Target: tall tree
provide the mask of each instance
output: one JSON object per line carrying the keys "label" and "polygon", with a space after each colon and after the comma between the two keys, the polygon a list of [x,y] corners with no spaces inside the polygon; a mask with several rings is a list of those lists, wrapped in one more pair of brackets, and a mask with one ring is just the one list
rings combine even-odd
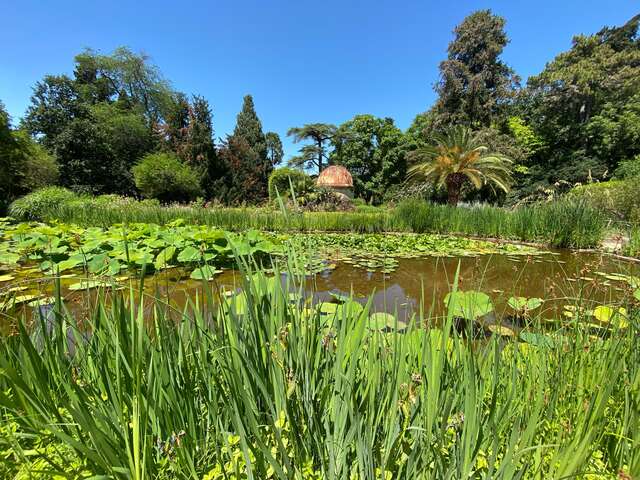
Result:
{"label": "tall tree", "polygon": [[315,123],[313,124],[306,124],[301,127],[293,127],[287,132],[287,136],[293,137],[294,143],[305,141],[311,141],[311,144],[303,146],[300,150],[300,155],[290,159],[289,164],[297,167],[312,168],[316,167],[319,173],[323,170],[324,159],[329,160],[329,155],[327,151],[328,145],[333,139],[337,129],[335,125],[323,123]]}
{"label": "tall tree", "polygon": [[284,155],[282,142],[279,135],[274,132],[267,132],[265,136],[267,151],[267,157],[272,166],[276,166],[281,162]]}
{"label": "tall tree", "polygon": [[0,213],[4,210],[8,203],[16,197],[29,191],[56,182],[58,175],[58,168],[54,158],[47,153],[45,149],[31,138],[25,130],[14,130],[11,125],[11,119],[0,101]]}
{"label": "tall tree", "polygon": [[490,10],[480,10],[469,15],[454,30],[455,39],[448,46],[448,58],[440,64],[440,80],[435,88],[439,96],[435,108],[438,118],[436,124],[441,127],[454,124],[464,124],[475,128],[483,126],[488,127],[496,117],[500,117],[508,100],[512,98],[518,83],[518,79],[511,68],[504,63],[500,57],[509,40],[504,29],[505,21],[502,17],[493,15]]}
{"label": "tall tree", "polygon": [[522,191],[527,193],[538,187],[546,187],[560,180],[573,183],[586,181],[590,178],[603,178],[613,172],[619,163],[640,153],[640,38],[639,34],[640,14],[619,27],[605,27],[595,34],[574,36],[572,49],[558,55],[540,74],[530,78],[527,87],[519,97],[519,106],[524,121],[531,126],[544,145],[534,156],[531,168],[531,183]]}
{"label": "tall tree", "polygon": [[267,144],[265,135],[262,129],[262,125],[256,113],[252,96],[246,95],[243,101],[242,109],[237,116],[236,126],[232,135],[227,139],[225,151],[225,161],[229,168],[237,170],[232,172],[233,188],[248,195],[245,200],[259,201],[267,197],[267,187],[268,179],[273,167],[267,155]]}
{"label": "tall tree", "polygon": [[405,140],[401,130],[396,127],[392,119],[388,118],[378,118],[371,115],[359,115],[339,126],[333,140],[334,149],[330,157],[331,163],[345,166],[352,173],[354,181],[354,194],[376,204],[382,202],[386,191],[391,185],[402,182],[406,174]]}

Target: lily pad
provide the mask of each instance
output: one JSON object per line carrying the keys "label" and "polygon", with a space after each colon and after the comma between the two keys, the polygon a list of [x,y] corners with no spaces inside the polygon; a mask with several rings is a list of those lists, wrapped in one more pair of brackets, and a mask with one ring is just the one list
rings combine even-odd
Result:
{"label": "lily pad", "polygon": [[541,298],[533,297],[534,298],[520,297],[510,297],[507,303],[514,310],[518,312],[527,312],[532,311],[540,307],[544,302]]}
{"label": "lily pad", "polygon": [[389,313],[383,312],[377,312],[370,315],[368,324],[370,329],[377,330],[389,328],[393,329],[397,327],[398,330],[402,330],[407,326],[402,322],[396,322],[395,316]]}
{"label": "lily pad", "polygon": [[0,282],[5,282],[13,280],[15,278],[13,275],[7,274],[5,275],[0,275]]}
{"label": "lily pad", "polygon": [[602,305],[596,307],[593,311],[593,315],[599,322],[608,324],[613,323],[622,328],[626,328],[628,325],[627,319],[628,317],[626,308],[620,307],[616,308],[611,306]]}
{"label": "lily pad", "polygon": [[491,324],[486,326],[487,330],[495,334],[502,336],[514,337],[516,336],[516,332],[512,329],[503,325],[495,324]]}
{"label": "lily pad", "polygon": [[455,317],[460,317],[469,320],[475,320],[492,312],[494,308],[489,296],[482,292],[472,291],[458,291],[447,294],[444,300],[445,305],[447,305],[451,314]]}
{"label": "lily pad", "polygon": [[190,278],[197,280],[206,280],[210,281],[218,274],[223,271],[214,268],[208,265],[206,265],[197,268],[191,273]]}
{"label": "lily pad", "polygon": [[54,297],[48,296],[50,297],[46,297],[30,301],[27,305],[32,308],[36,308],[40,306],[49,305],[54,304],[56,300],[55,297]]}

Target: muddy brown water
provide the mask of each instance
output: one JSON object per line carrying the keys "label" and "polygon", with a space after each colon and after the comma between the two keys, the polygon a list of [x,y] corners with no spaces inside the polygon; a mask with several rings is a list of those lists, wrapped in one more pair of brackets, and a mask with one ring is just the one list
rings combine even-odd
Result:
{"label": "muddy brown water", "polygon": [[[399,265],[393,273],[370,272],[344,263],[338,263],[335,268],[306,278],[304,282],[305,295],[315,303],[334,300],[329,292],[352,296],[361,304],[371,301],[371,311],[393,313],[402,321],[406,321],[414,314],[429,312],[435,317],[444,313],[444,298],[451,289],[459,267],[459,289],[482,291],[490,296],[494,304],[496,316],[501,318],[508,313],[507,300],[510,296],[539,297],[547,300],[538,313],[547,318],[561,318],[563,307],[573,299],[582,298],[590,302],[615,303],[623,299],[626,292],[624,283],[608,280],[598,273],[622,273],[628,275],[640,275],[640,265],[620,260],[604,253],[574,252],[563,250],[533,256],[485,255],[469,257],[430,257],[399,259]],[[203,282],[190,279],[187,272],[176,269],[165,271],[145,279],[145,295],[159,297],[181,310],[188,299],[203,298]],[[66,307],[78,317],[86,315],[95,299],[95,292],[72,292],[67,288],[79,279],[64,278],[61,282]],[[29,278],[11,285],[29,285],[20,294],[37,293],[41,295],[53,295],[54,281]],[[212,285],[223,290],[238,290],[242,283],[239,271],[227,270],[216,277]],[[33,315],[34,310],[24,304],[0,315],[0,333],[11,332],[12,318],[20,314]],[[0,284],[0,289],[8,288],[8,284]],[[137,280],[132,282],[134,288],[139,284]],[[287,283],[283,274],[283,285]]]}

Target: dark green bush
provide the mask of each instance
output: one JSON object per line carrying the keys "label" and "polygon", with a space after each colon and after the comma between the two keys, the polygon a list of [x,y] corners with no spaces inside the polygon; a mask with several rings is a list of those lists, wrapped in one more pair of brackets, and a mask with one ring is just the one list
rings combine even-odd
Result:
{"label": "dark green bush", "polygon": [[199,175],[197,172],[182,162],[174,155],[166,153],[147,154],[132,170],[136,186],[146,198],[155,198],[165,203],[173,201],[189,201],[202,194]]}
{"label": "dark green bush", "polygon": [[69,190],[61,187],[44,187],[16,200],[10,205],[9,210],[10,215],[18,219],[27,220],[43,219],[43,217],[53,211],[57,208],[73,200],[78,199],[77,195]]}
{"label": "dark green bush", "polygon": [[292,185],[296,197],[305,195],[312,190],[314,185],[312,178],[303,171],[287,167],[283,167],[273,171],[269,177],[268,184],[268,191],[270,200],[275,201],[278,195],[282,198],[287,198],[291,196],[291,187]]}

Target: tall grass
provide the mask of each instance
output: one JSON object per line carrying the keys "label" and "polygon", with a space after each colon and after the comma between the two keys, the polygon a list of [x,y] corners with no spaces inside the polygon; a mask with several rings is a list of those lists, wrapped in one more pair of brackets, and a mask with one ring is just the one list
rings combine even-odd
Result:
{"label": "tall grass", "polygon": [[32,333],[23,319],[18,319],[19,334],[0,341],[0,414],[3,421],[0,439],[0,459],[3,478],[50,478],[56,473],[97,478],[247,479],[512,479],[611,478],[620,472],[635,479],[640,473],[640,355],[637,318],[627,331],[616,332],[605,339],[592,339],[575,324],[566,331],[557,331],[556,341],[537,347],[495,337],[475,345],[457,334],[450,315],[439,329],[423,329],[415,321],[404,334],[369,330],[366,310],[358,315],[346,309],[334,318],[311,314],[278,283],[257,274],[242,284],[247,305],[234,302],[218,310],[212,289],[179,312],[160,299],[135,300],[134,290],[108,304],[99,298],[90,316],[80,321],[58,305],[47,322],[41,315]]}
{"label": "tall grass", "polygon": [[629,237],[629,241],[625,248],[625,254],[631,256],[640,258],[640,225],[634,225],[630,230]]}
{"label": "tall grass", "polygon": [[235,231],[254,229],[274,231],[323,231],[369,233],[397,231],[409,231],[423,233],[460,234],[545,243],[558,247],[588,248],[598,246],[605,233],[606,219],[601,211],[593,208],[585,201],[563,200],[547,204],[524,206],[511,210],[488,206],[467,208],[432,204],[418,200],[407,200],[394,209],[371,209],[349,212],[308,212],[300,213],[264,208],[206,208],[198,206],[165,206],[112,196],[46,201],[47,195],[36,192],[13,203],[9,212],[17,218],[26,219],[56,220],[88,226],[106,226],[125,222],[165,224],[180,218],[190,223],[204,224]]}
{"label": "tall grass", "polygon": [[566,200],[520,207],[512,210],[488,206],[479,206],[467,208],[432,204],[417,200],[410,200],[400,204],[395,212],[399,224],[415,232],[452,233],[519,240],[544,242],[557,247],[587,248],[599,245],[605,234],[606,220],[601,212],[591,207],[585,202]]}

